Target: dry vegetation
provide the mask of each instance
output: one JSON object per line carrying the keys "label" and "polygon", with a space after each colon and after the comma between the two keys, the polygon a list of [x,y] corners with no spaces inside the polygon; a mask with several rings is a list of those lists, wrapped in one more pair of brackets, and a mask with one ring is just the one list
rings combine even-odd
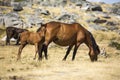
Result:
{"label": "dry vegetation", "polygon": [[[62,61],[62,59],[64,56],[67,48],[65,47],[56,46],[56,45],[52,43],[49,47],[48,52],[49,58],[50,59],[41,61],[35,60],[33,60],[35,50],[33,45],[29,45],[24,48],[22,54],[22,58],[20,61],[16,61],[16,59],[18,51],[19,46],[12,45],[14,44],[14,42],[11,43],[13,44],[9,46],[6,46],[5,43],[6,42],[0,41],[0,80],[81,80],[119,80],[120,78],[120,51],[114,48],[108,46],[109,44],[112,40],[119,41],[120,41],[120,37],[117,33],[109,31],[108,32],[98,31],[94,31],[96,32],[92,32],[96,40],[100,47],[101,48],[105,48],[105,49],[107,53],[107,58],[106,58],[103,56],[99,56],[99,60],[96,62],[91,62],[88,55],[88,49],[85,45],[81,45],[78,50],[77,53],[75,61],[71,61],[72,53],[68,56],[67,61]],[[86,13],[85,12],[81,12],[77,9],[71,9],[70,12],[75,12],[79,14],[81,14],[82,20],[79,20],[78,18],[78,23],[79,22],[87,28],[88,26],[84,20],[85,20],[86,16]],[[61,14],[60,13],[60,9],[58,8],[53,8],[49,7],[51,8],[45,8],[51,11],[50,12],[56,13],[55,15]],[[20,14],[24,13],[29,14],[33,14],[33,10],[24,7],[24,9]],[[5,34],[4,30],[6,29],[1,29],[0,29],[0,40]],[[37,29],[35,28],[33,29],[29,29],[30,31],[34,31]],[[34,4],[33,8],[37,8],[36,4],[35,6]],[[21,15],[22,18],[25,19],[24,16]],[[48,18],[45,16],[46,22]],[[86,17],[88,18],[90,17],[88,16]],[[3,30],[2,34],[1,32]]]}
{"label": "dry vegetation", "polygon": [[34,46],[30,45],[27,46],[23,49],[22,58],[20,61],[16,61],[17,54],[19,46],[15,46],[13,41],[11,46],[6,46],[4,45],[5,43],[1,41],[0,42],[0,79],[5,80],[49,80],[47,79],[52,80],[80,80],[78,79],[87,80],[119,80],[120,78],[120,52],[114,48],[108,47],[108,43],[106,41],[98,42],[100,46],[101,47],[105,47],[108,57],[106,58],[102,56],[99,56],[99,60],[96,62],[91,62],[88,55],[88,49],[85,45],[81,45],[77,53],[75,61],[71,61],[72,51],[71,54],[68,56],[67,61],[62,61],[63,56],[64,57],[66,49],[66,47],[62,47],[54,45],[53,43],[50,45],[48,55],[49,53],[49,60],[37,61],[39,60],[33,60],[34,54]]}

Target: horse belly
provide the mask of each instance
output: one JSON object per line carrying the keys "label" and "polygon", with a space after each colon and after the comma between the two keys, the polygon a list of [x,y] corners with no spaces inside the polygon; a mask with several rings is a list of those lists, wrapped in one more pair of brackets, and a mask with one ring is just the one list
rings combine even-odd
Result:
{"label": "horse belly", "polygon": [[39,35],[35,34],[33,34],[29,36],[28,43],[33,44],[38,43],[40,40]]}
{"label": "horse belly", "polygon": [[65,40],[57,39],[53,40],[53,42],[61,46],[68,46],[72,44],[74,44],[75,41],[74,37],[73,39],[69,39]]}

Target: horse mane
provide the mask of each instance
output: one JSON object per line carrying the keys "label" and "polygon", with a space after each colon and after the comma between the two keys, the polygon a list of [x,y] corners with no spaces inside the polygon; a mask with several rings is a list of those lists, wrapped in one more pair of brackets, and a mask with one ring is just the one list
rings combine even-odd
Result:
{"label": "horse mane", "polygon": [[39,32],[40,31],[42,27],[46,27],[47,24],[42,24],[41,22],[41,27],[37,29],[38,30],[35,32]]}
{"label": "horse mane", "polygon": [[99,46],[97,44],[91,32],[88,31],[90,35],[91,40],[94,51],[98,50],[100,52]]}

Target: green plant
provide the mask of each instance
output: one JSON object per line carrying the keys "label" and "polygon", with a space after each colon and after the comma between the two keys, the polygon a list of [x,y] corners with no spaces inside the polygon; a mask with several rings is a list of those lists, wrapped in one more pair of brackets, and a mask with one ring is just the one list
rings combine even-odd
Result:
{"label": "green plant", "polygon": [[120,43],[113,41],[111,41],[109,45],[110,47],[114,47],[119,50],[120,50]]}

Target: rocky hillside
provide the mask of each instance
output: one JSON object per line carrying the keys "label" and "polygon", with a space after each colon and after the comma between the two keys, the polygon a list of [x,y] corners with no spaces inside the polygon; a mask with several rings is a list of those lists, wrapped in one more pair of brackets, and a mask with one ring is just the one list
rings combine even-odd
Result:
{"label": "rocky hillside", "polygon": [[[72,23],[77,22],[81,24],[85,27],[90,31],[93,32],[98,31],[96,32],[101,31],[104,35],[108,34],[109,36],[110,32],[114,33],[110,35],[119,35],[115,38],[107,38],[111,40],[114,39],[114,40],[118,39],[119,40],[120,38],[118,38],[120,34],[120,2],[118,3],[110,4],[106,4],[102,2],[100,3],[92,3],[85,0],[0,0],[0,28],[12,26],[22,28],[36,27],[40,27],[41,22],[42,23],[46,23],[50,21],[58,21],[66,23]],[[95,35],[96,37],[98,36],[96,35]],[[101,39],[102,41],[102,38]]]}

